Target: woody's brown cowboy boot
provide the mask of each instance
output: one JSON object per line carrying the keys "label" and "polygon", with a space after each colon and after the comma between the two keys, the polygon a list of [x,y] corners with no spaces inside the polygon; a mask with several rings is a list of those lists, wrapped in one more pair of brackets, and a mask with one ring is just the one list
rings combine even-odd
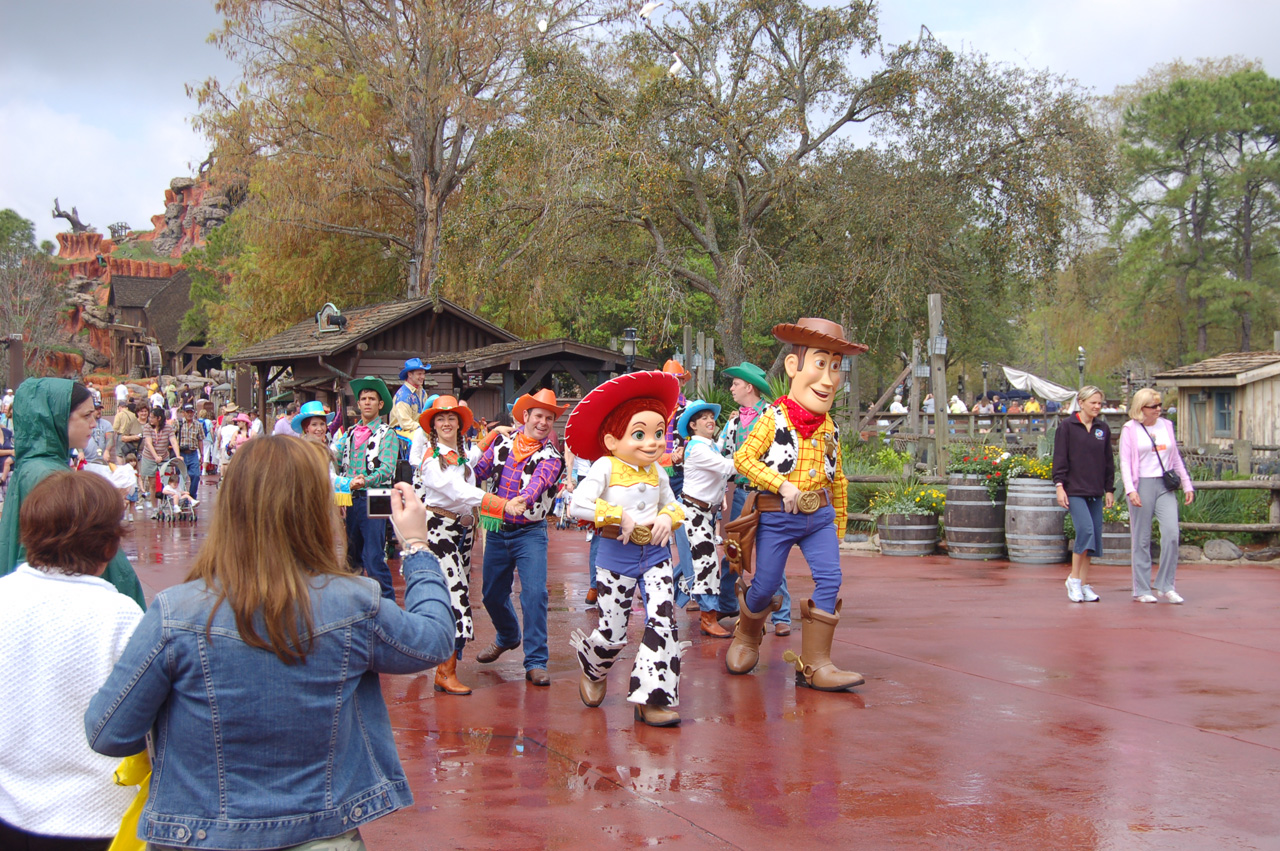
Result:
{"label": "woody's brown cowboy boot", "polygon": [[715,638],[731,638],[733,634],[719,624],[716,611],[702,611],[700,615],[700,630],[702,634]]}
{"label": "woody's brown cowboy boot", "polygon": [[841,601],[837,600],[834,613],[828,613],[815,608],[812,600],[803,600],[800,606],[802,623],[801,636],[801,652],[799,656],[791,651],[784,652],[784,659],[796,667],[796,686],[823,691],[844,691],[862,684],[866,681],[861,674],[838,669],[830,660],[830,652],[835,630],[840,618]]}
{"label": "woody's brown cowboy boot", "polygon": [[468,695],[472,693],[472,689],[459,681],[456,675],[457,659],[456,650],[446,661],[437,666],[435,675],[434,686],[434,691],[454,695]]}
{"label": "woody's brown cowboy boot", "polygon": [[740,614],[731,643],[726,654],[726,669],[733,674],[747,674],[757,665],[759,658],[759,649],[764,633],[764,625],[769,614],[780,609],[782,600],[780,595],[775,596],[762,612],[752,612],[747,605],[745,598],[747,588],[740,579],[736,586]]}

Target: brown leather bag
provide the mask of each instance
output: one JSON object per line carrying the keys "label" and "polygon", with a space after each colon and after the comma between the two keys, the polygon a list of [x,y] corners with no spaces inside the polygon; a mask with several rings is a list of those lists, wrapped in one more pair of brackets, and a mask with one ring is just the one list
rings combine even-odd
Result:
{"label": "brown leather bag", "polygon": [[754,572],[754,544],[761,513],[756,506],[756,493],[749,493],[738,518],[724,524],[725,552],[731,571],[740,575],[748,574]]}

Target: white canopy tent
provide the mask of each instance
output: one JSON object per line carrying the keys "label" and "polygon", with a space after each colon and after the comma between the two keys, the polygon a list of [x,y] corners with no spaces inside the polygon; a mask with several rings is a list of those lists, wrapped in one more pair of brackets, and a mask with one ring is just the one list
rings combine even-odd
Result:
{"label": "white canopy tent", "polygon": [[1028,372],[1021,371],[1001,365],[1007,380],[1012,387],[1032,393],[1038,397],[1056,401],[1062,404],[1064,413],[1071,413],[1077,410],[1077,392],[1048,381]]}

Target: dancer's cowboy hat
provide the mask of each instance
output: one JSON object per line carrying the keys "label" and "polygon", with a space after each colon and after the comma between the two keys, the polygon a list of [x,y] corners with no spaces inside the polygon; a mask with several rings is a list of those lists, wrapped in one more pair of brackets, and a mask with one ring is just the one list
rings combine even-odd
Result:
{"label": "dancer's cowboy hat", "polygon": [[441,395],[436,397],[431,405],[419,415],[418,422],[424,431],[430,432],[435,416],[441,413],[453,413],[459,418],[460,426],[460,433],[465,434],[472,426],[474,422],[474,413],[453,396],[449,395]]}
{"label": "dancer's cowboy hat", "polygon": [[681,438],[689,439],[689,425],[695,417],[706,411],[711,411],[714,419],[718,420],[721,410],[721,405],[701,400],[694,400],[688,404],[677,421],[676,429]]}
{"label": "dancer's cowboy hat", "polygon": [[817,349],[845,355],[854,355],[868,352],[868,345],[845,340],[845,332],[841,325],[826,319],[805,317],[800,319],[795,323],[786,323],[775,326],[772,333],[777,340],[783,343]]}
{"label": "dancer's cowboy hat", "polygon": [[391,394],[384,381],[378,377],[365,377],[350,381],[350,387],[353,395],[358,403],[361,392],[367,390],[373,390],[380,396],[382,403],[379,413],[384,416],[392,406],[393,402]]}
{"label": "dancer's cowboy hat", "polygon": [[691,375],[680,362],[674,359],[669,359],[664,364],[662,368],[662,372],[674,375],[682,382],[689,379]]}
{"label": "dancer's cowboy hat", "polygon": [[663,419],[668,420],[679,396],[679,380],[674,374],[661,371],[643,371],[622,375],[600,384],[583,398],[575,407],[568,420],[565,429],[565,442],[576,456],[592,461],[609,454],[601,430],[603,424],[612,412],[625,402],[637,398],[650,398],[656,400],[663,409]]}
{"label": "dancer's cowboy hat", "polygon": [[291,426],[293,431],[299,434],[303,433],[303,426],[306,420],[315,417],[324,417],[328,425],[336,418],[336,413],[326,412],[322,403],[318,401],[309,401],[302,405],[298,414],[291,419]]}
{"label": "dancer's cowboy hat", "polygon": [[755,387],[763,396],[772,396],[772,390],[764,370],[756,364],[748,362],[744,362],[734,366],[730,367],[723,370],[723,375],[740,379]]}
{"label": "dancer's cowboy hat", "polygon": [[409,372],[415,370],[421,370],[428,371],[432,368],[430,364],[426,364],[418,357],[414,357],[405,361],[399,372],[399,381],[405,381]]}
{"label": "dancer's cowboy hat", "polygon": [[542,388],[534,394],[525,394],[517,399],[512,409],[512,415],[514,422],[518,425],[523,424],[526,412],[534,408],[541,408],[552,412],[556,420],[568,409],[569,405],[557,406],[554,392],[547,388]]}

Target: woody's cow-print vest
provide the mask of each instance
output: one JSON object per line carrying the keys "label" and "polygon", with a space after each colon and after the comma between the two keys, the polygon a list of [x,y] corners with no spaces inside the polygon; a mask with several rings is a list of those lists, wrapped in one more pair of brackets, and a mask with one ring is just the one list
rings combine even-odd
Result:
{"label": "woody's cow-print vest", "polygon": [[[553,481],[559,477],[559,469],[563,463],[561,454],[549,440],[544,446],[527,458],[521,471],[520,489],[523,490],[528,487],[539,464],[545,461],[552,460],[556,462],[557,469],[553,475]],[[535,502],[530,503],[523,516],[528,522],[538,522],[544,520],[549,514],[554,503],[556,487],[552,486],[545,489]],[[506,466],[506,462],[514,444],[514,437],[510,435],[502,435],[497,438],[494,447],[494,488]]]}
{"label": "woody's cow-print vest", "polygon": [[[802,439],[796,431],[788,425],[785,410],[781,405],[771,405],[768,410],[772,413],[775,424],[775,432],[773,442],[761,458],[763,463],[772,470],[784,476],[788,476],[797,464],[799,443]],[[828,486],[835,480],[837,469],[838,453],[831,450],[839,445],[839,426],[832,421],[834,432],[834,445],[829,444],[823,447],[824,469]],[[822,437],[815,433],[811,440],[823,441]]]}
{"label": "woody's cow-print vest", "polygon": [[348,429],[343,438],[343,445],[341,453],[341,468],[344,475],[354,477],[361,474],[369,476],[375,473],[381,464],[379,450],[384,439],[396,439],[389,424],[383,423],[376,428],[364,445],[366,454],[365,459],[365,469],[363,473],[352,470],[353,459],[356,451],[353,434],[354,426]]}

